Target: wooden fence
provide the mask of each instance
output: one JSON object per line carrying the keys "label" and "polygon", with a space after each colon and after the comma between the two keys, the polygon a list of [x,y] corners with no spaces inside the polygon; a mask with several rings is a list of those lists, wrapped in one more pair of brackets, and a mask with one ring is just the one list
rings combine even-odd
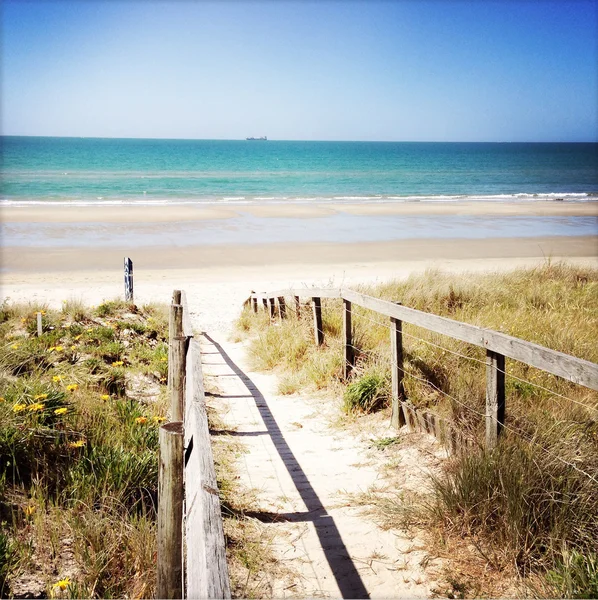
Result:
{"label": "wooden fence", "polygon": [[598,390],[598,365],[545,347],[498,332],[403,306],[399,303],[383,300],[348,289],[316,288],[288,289],[259,293],[252,293],[246,302],[257,313],[260,302],[273,319],[278,304],[280,317],[285,318],[287,309],[285,298],[293,298],[296,314],[300,316],[301,307],[300,298],[311,298],[314,323],[314,338],[317,345],[324,344],[321,298],[343,299],[344,377],[348,377],[355,364],[352,323],[352,304],[359,306],[389,318],[392,365],[392,424],[397,427],[406,424],[412,429],[426,430],[454,446],[457,433],[431,411],[416,409],[405,395],[403,384],[404,369],[403,360],[402,323],[407,323],[486,349],[486,402],[485,419],[486,431],[485,440],[487,448],[494,448],[505,423],[505,357],[511,358],[591,389]]}
{"label": "wooden fence", "polygon": [[168,385],[171,404],[171,422],[160,428],[160,451],[158,505],[158,521],[157,598],[231,598],[220,505],[206,412],[200,346],[194,337],[184,292],[175,290],[170,308]]}

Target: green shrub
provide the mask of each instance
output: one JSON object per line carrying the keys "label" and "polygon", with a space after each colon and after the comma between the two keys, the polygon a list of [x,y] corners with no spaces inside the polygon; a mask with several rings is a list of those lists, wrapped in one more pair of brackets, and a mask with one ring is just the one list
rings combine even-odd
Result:
{"label": "green shrub", "polygon": [[382,373],[373,372],[362,375],[358,380],[351,383],[346,388],[343,399],[343,409],[347,412],[359,411],[367,413],[377,410],[383,406],[388,397],[388,377]]}
{"label": "green shrub", "polygon": [[554,587],[555,597],[572,598],[598,598],[598,555],[594,552],[582,553],[575,550],[569,551],[565,550],[557,561],[556,567],[548,572],[547,577],[548,582]]}

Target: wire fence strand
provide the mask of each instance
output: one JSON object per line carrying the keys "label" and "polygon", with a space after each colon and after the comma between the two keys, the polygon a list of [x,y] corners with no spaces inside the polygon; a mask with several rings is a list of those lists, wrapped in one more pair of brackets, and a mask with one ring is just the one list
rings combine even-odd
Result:
{"label": "wire fence strand", "polygon": [[[520,437],[528,443],[533,444],[545,453],[563,464],[570,467],[592,481],[598,484],[598,478],[578,466],[574,463],[566,460],[543,445],[525,432],[509,423],[499,422],[495,415],[483,413],[455,396],[445,391],[428,379],[423,378],[404,368],[399,366],[396,359],[390,352],[360,348],[352,344],[347,345],[359,354],[365,354],[379,358],[389,359],[392,368],[400,370],[405,376],[413,378],[430,387],[453,402],[480,418],[492,420],[506,430]],[[517,376],[501,369],[496,369],[506,376],[540,389],[552,395],[579,405],[588,410],[598,412],[598,408],[590,406],[584,403],[554,391],[546,387]],[[486,361],[474,357],[468,356],[421,337],[402,331],[402,335],[437,348],[463,359],[486,366]],[[388,329],[390,334],[392,330],[391,322],[383,322],[357,311],[353,311],[353,329],[357,320],[364,319],[377,326]]]}

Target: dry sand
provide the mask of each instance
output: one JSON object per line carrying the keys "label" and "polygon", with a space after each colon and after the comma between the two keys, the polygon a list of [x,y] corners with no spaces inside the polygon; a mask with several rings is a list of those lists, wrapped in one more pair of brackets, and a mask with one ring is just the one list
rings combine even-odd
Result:
{"label": "dry sand", "polygon": [[123,256],[131,256],[134,262],[135,297],[138,302],[168,302],[174,288],[186,289],[194,313],[204,324],[205,329],[222,328],[238,315],[239,307],[251,290],[260,291],[296,286],[349,285],[387,280],[436,267],[454,272],[495,270],[502,271],[513,268],[537,265],[550,258],[598,268],[598,237],[519,238],[495,240],[421,240],[375,243],[345,244],[291,244],[139,248],[132,252],[128,248],[42,249],[3,248],[2,265],[7,270],[1,276],[0,298],[45,302],[58,307],[63,299],[76,298],[92,304],[123,295]]}
{"label": "dry sand", "polygon": [[96,222],[111,223],[152,223],[232,218],[244,213],[259,217],[315,218],[338,213],[367,216],[380,215],[415,216],[441,215],[504,216],[598,216],[598,202],[556,202],[542,201],[512,202],[455,202],[397,202],[297,204],[228,204],[203,206],[195,204],[187,204],[163,206],[139,205],[81,206],[54,205],[18,206],[4,206],[0,208],[0,220],[5,223],[18,222],[43,223],[92,223]]}

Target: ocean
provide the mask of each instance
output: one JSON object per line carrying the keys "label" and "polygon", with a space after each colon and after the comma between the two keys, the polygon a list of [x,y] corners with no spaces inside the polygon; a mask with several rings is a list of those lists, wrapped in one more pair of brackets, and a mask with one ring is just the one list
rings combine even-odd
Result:
{"label": "ocean", "polygon": [[0,138],[1,172],[0,203],[4,205],[55,204],[85,205],[201,203],[235,204],[260,203],[393,202],[474,200],[499,201],[546,200],[583,201],[598,200],[598,143],[432,143],[182,140],[25,137],[5,136]]}

